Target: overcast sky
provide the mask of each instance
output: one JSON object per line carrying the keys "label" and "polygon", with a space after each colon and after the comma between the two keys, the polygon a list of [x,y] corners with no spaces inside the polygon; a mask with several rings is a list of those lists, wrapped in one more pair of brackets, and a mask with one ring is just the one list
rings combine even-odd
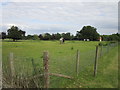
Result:
{"label": "overcast sky", "polygon": [[118,2],[8,2],[6,1],[6,2],[2,2],[2,23],[0,26],[0,28],[1,26],[3,31],[6,31],[10,26],[15,25],[19,27],[21,29],[25,31],[26,31],[27,34],[34,34],[47,33],[45,32],[51,33],[55,33],[60,32],[58,33],[66,32],[70,32],[75,35],[77,30],[81,30],[83,26],[90,25],[98,29],[96,30],[101,34],[108,34],[117,33],[118,31]]}

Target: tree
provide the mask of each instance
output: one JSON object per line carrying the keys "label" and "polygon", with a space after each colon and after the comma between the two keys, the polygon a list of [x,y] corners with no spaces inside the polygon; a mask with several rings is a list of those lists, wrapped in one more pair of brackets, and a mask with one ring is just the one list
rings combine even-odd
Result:
{"label": "tree", "polygon": [[27,34],[26,39],[29,40],[33,39],[33,36],[32,35],[28,35]]}
{"label": "tree", "polygon": [[41,33],[38,37],[41,39],[39,40],[43,40],[43,35]]}
{"label": "tree", "polygon": [[61,34],[57,33],[56,35],[55,33],[55,39],[58,40],[61,38]]}
{"label": "tree", "polygon": [[25,33],[27,32],[20,30],[18,31],[21,33],[22,37],[21,39],[25,39]]}
{"label": "tree", "polygon": [[108,41],[109,37],[109,35],[101,35],[103,41]]}
{"label": "tree", "polygon": [[51,40],[55,40],[55,34],[52,34],[51,36]]}
{"label": "tree", "polygon": [[62,36],[65,40],[71,40],[73,37],[74,36],[70,34],[72,33],[66,32],[68,33],[62,33],[61,37]]}
{"label": "tree", "polygon": [[0,39],[4,39],[3,40],[7,37],[5,32],[1,32],[0,37]]}
{"label": "tree", "polygon": [[111,41],[120,41],[120,37],[119,34],[112,34],[111,36],[110,34],[108,40]]}
{"label": "tree", "polygon": [[40,34],[39,37],[41,40],[59,40],[62,36],[65,40],[69,40],[74,39],[74,35],[72,35],[72,34],[68,32],[69,33],[65,33],[59,34],[61,33],[51,34],[47,33],[43,34]]}
{"label": "tree", "polygon": [[51,40],[51,35],[49,33],[45,33],[43,36],[43,40]]}
{"label": "tree", "polygon": [[39,39],[38,35],[34,34],[36,35],[33,35],[33,40],[39,40]]}
{"label": "tree", "polygon": [[13,40],[14,41],[21,38],[20,31],[19,33],[18,27],[14,26],[11,27],[11,28],[7,30],[8,34],[8,38],[12,38]]}
{"label": "tree", "polygon": [[77,36],[78,40],[89,39],[92,41],[95,41],[99,39],[99,35],[97,31],[96,32],[97,29],[91,26],[85,26],[79,31],[77,31],[76,38]]}
{"label": "tree", "polygon": [[20,30],[17,26],[12,26],[11,28],[7,30],[8,34],[8,38],[14,39],[13,40],[13,41],[21,39],[25,36],[25,31]]}
{"label": "tree", "polygon": [[17,26],[12,26],[11,28],[7,30],[8,34],[8,38],[14,39],[13,40],[13,41],[21,39],[25,36],[25,31],[20,30]]}
{"label": "tree", "polygon": [[118,33],[110,35],[101,35],[102,39],[105,41],[120,41],[120,34]]}

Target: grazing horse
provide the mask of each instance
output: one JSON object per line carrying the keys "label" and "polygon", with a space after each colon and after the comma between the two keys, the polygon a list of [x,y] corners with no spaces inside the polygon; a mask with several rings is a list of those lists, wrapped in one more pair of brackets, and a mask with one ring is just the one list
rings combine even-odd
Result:
{"label": "grazing horse", "polygon": [[64,40],[63,36],[61,39],[60,37],[60,44],[63,44],[65,40]]}

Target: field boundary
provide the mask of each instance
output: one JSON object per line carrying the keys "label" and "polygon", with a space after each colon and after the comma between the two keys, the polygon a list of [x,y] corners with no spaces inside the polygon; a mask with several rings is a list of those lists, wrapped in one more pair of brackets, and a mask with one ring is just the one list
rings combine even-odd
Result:
{"label": "field boundary", "polygon": [[[75,72],[72,73],[76,73],[76,76],[73,77],[73,76],[61,74],[48,71],[50,70],[49,67],[50,66],[49,61],[50,60],[49,53],[48,51],[44,51],[43,54],[43,72],[41,73],[37,73],[36,71],[36,67],[34,61],[34,59],[31,60],[33,66],[32,66],[34,71],[34,75],[30,77],[24,78],[25,77],[20,78],[16,75],[14,65],[14,54],[12,53],[9,54],[9,58],[10,70],[9,76],[10,80],[9,82],[11,87],[22,87],[22,84],[24,88],[27,87],[29,87],[29,83],[31,82],[35,82],[34,83],[37,88],[39,87],[39,84],[40,80],[39,82],[34,80],[42,78],[42,84],[41,86],[45,88],[49,88],[50,86],[50,76],[62,77],[65,78],[70,79],[74,79],[74,78],[79,76],[81,72],[80,73],[81,66],[80,68],[81,58],[81,51],[77,49],[76,54],[76,58],[75,56],[76,60],[75,63],[76,65]],[[117,43],[112,43],[105,46],[103,45],[97,45],[96,48],[95,53],[94,51],[95,56],[94,60],[94,64],[93,68],[94,66],[93,76],[95,77],[97,76],[97,72],[98,68],[97,70],[98,67],[97,67],[99,60],[102,56],[104,56],[105,53],[109,53],[109,51],[113,48],[117,46]],[[103,49],[106,48],[106,52],[103,53]],[[7,80],[7,78],[3,78],[6,80]],[[26,86],[23,85],[26,84]]]}

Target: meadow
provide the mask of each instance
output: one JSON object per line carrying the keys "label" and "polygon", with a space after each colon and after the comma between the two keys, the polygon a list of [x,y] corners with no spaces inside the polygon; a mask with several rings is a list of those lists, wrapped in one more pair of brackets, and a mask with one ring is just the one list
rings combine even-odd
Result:
{"label": "meadow", "polygon": [[[42,73],[43,65],[43,52],[48,50],[50,59],[49,62],[50,72],[55,73],[72,76],[75,78],[73,79],[68,79],[60,77],[52,76],[50,76],[50,87],[53,88],[117,88],[118,84],[118,47],[116,46],[112,47],[109,47],[109,52],[107,47],[103,47],[102,51],[102,55],[103,56],[99,57],[98,64],[98,70],[97,75],[95,78],[93,75],[94,64],[95,56],[96,44],[97,46],[99,42],[97,41],[88,41],[90,42],[84,41],[66,41],[65,44],[60,44],[59,41],[51,41],[31,40],[21,40],[17,42],[13,42],[8,40],[4,40],[2,43],[2,51],[3,69],[8,69],[7,65],[9,62],[9,54],[12,52],[14,54],[15,68],[15,73],[19,75],[23,74],[23,76],[30,76],[34,73],[34,69],[32,66],[32,62],[30,61],[34,60],[34,62],[36,70],[38,70],[37,73],[41,71]],[[76,53],[78,49],[80,52],[80,63],[79,74],[80,75],[76,76],[76,70],[75,72],[76,64]],[[5,72],[8,73],[10,72]]]}

